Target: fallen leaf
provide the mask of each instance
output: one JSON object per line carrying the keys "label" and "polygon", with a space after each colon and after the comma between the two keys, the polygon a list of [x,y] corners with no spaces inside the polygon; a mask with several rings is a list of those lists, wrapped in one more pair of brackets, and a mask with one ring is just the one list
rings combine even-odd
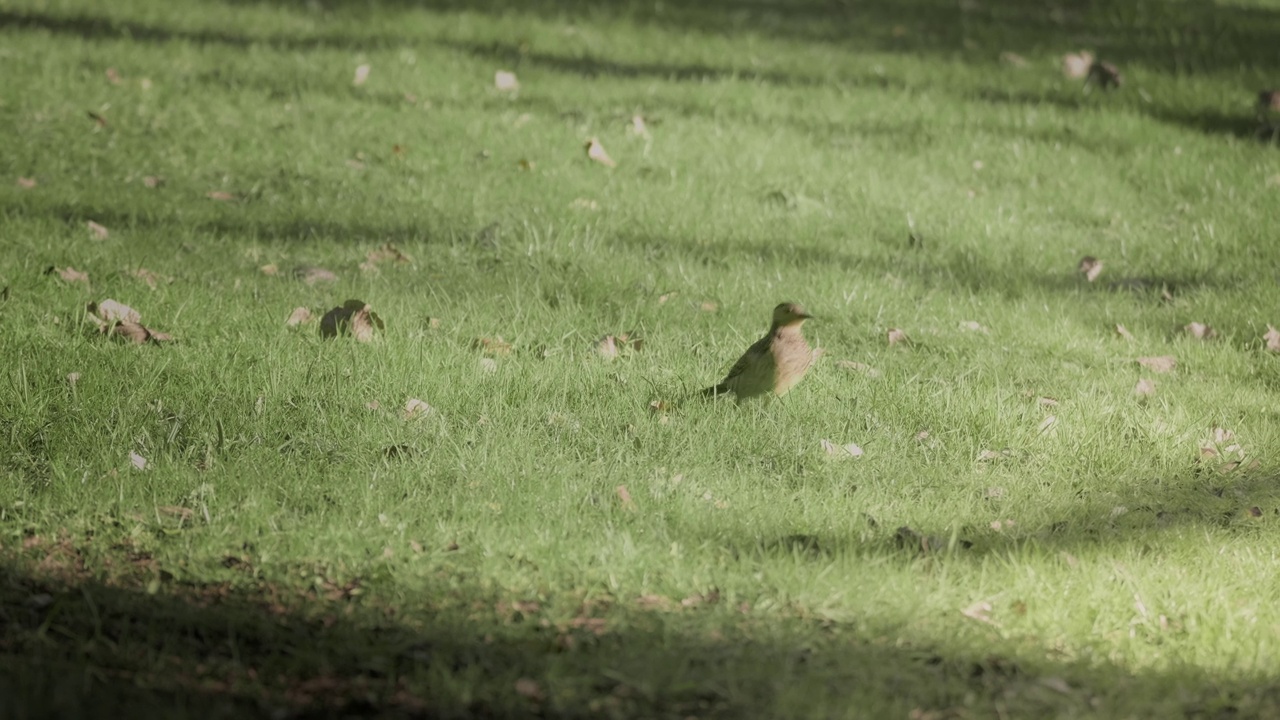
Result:
{"label": "fallen leaf", "polygon": [[88,228],[96,239],[102,240],[109,238],[109,232],[106,227],[94,221],[90,220],[86,222]]}
{"label": "fallen leaf", "polygon": [[206,192],[206,197],[213,200],[224,202],[235,200],[235,195],[226,191],[214,190]]}
{"label": "fallen leaf", "polygon": [[645,594],[636,598],[636,605],[642,610],[667,610],[671,608],[673,604],[672,600],[662,595],[650,594]]}
{"label": "fallen leaf", "polygon": [[1006,457],[1010,454],[1007,450],[999,452],[986,449],[981,450],[976,459],[979,462],[988,462],[1000,459]]}
{"label": "fallen leaf", "polygon": [[35,179],[26,177],[17,177],[17,184],[24,189],[31,189],[36,187],[38,183]]}
{"label": "fallen leaf", "polygon": [[1217,333],[1214,329],[1202,323],[1196,322],[1192,322],[1183,327],[1185,332],[1192,337],[1198,339],[1210,339],[1216,337]]}
{"label": "fallen leaf", "polygon": [[680,605],[685,608],[696,608],[705,605],[709,605],[719,603],[721,596],[720,591],[716,589],[712,589],[707,594],[699,593],[695,593],[681,600]]}
{"label": "fallen leaf", "polygon": [[518,168],[524,171],[533,171],[536,167],[536,163],[525,158],[521,158],[517,163]]}
{"label": "fallen leaf", "polygon": [[179,506],[157,506],[156,511],[160,514],[176,518],[182,521],[188,520],[195,516],[195,512],[190,508]]}
{"label": "fallen leaf", "polygon": [[87,111],[88,117],[100,128],[105,128],[109,124],[106,118],[98,113],[93,111]]}
{"label": "fallen leaf", "polygon": [[624,510],[631,511],[635,510],[636,506],[628,490],[625,485],[618,485],[615,490],[618,496]]}
{"label": "fallen leaf", "polygon": [[1154,356],[1152,357],[1143,357],[1137,359],[1138,364],[1151,370],[1158,373],[1168,373],[1173,371],[1176,367],[1177,361],[1173,356]]}
{"label": "fallen leaf", "polygon": [[699,310],[708,313],[715,313],[719,311],[719,306],[717,302],[706,300],[708,301],[702,301],[699,305]]}
{"label": "fallen leaf", "polygon": [[1059,401],[1057,399],[1050,397],[1037,397],[1037,404],[1043,407],[1055,407],[1059,405]]}
{"label": "fallen leaf", "polygon": [[142,181],[145,187],[152,189],[157,188],[164,183],[163,179],[157,176],[150,175],[142,177]]}
{"label": "fallen leaf", "polygon": [[363,301],[353,299],[345,301],[342,306],[334,308],[323,316],[320,323],[320,335],[325,338],[334,338],[341,334],[351,334],[358,342],[369,342],[373,340],[375,328],[379,330],[384,329],[384,324],[380,317],[371,310],[371,306]]}
{"label": "fallen leaf", "polygon": [[648,137],[649,133],[644,118],[639,114],[634,114],[631,120],[629,130],[632,134],[643,137]]}
{"label": "fallen leaf", "polygon": [[290,314],[286,321],[286,326],[292,327],[309,322],[313,319],[313,313],[309,308],[300,306],[295,308]]}
{"label": "fallen leaf", "polygon": [[118,71],[113,67],[108,67],[105,72],[105,76],[110,83],[114,85],[120,85],[122,81]]}
{"label": "fallen leaf", "polygon": [[153,330],[138,323],[122,321],[116,323],[113,329],[113,333],[136,344],[144,344],[148,342],[163,342],[172,340],[171,335]]}
{"label": "fallen leaf", "polygon": [[1264,337],[1266,350],[1273,352],[1280,352],[1280,332],[1274,327],[1269,324],[1267,326],[1268,330]]}
{"label": "fallen leaf", "polygon": [[129,272],[130,276],[146,284],[152,289],[156,289],[161,282],[172,282],[172,278],[158,274],[145,268],[138,268]]}
{"label": "fallen leaf", "polygon": [[894,328],[887,331],[887,342],[890,347],[898,344],[904,344],[908,342],[908,338],[905,332],[900,329]]}
{"label": "fallen leaf", "polygon": [[1082,51],[1078,53],[1069,53],[1063,56],[1062,61],[1062,70],[1065,77],[1072,79],[1079,79],[1087,76],[1092,65],[1094,57],[1092,53],[1086,51]]}
{"label": "fallen leaf", "polygon": [[499,70],[495,72],[494,81],[494,85],[497,91],[514,93],[519,90],[520,85],[516,75],[513,71]]}
{"label": "fallen leaf", "polygon": [[864,456],[864,450],[857,445],[852,443],[844,445],[838,445],[827,439],[820,439],[820,445],[827,456],[833,459],[846,459]]}
{"label": "fallen leaf", "polygon": [[580,197],[574,199],[569,205],[570,209],[583,210],[591,210],[593,211],[598,209],[598,203],[594,200]]}
{"label": "fallen leaf", "polygon": [[659,296],[657,301],[659,305],[663,305],[670,300],[676,297],[679,293],[675,291],[662,294]]}
{"label": "fallen leaf", "polygon": [[1116,334],[1128,341],[1133,342],[1133,333],[1131,333],[1122,325],[1116,325]]}
{"label": "fallen leaf", "polygon": [[614,336],[607,335],[597,342],[596,348],[598,353],[607,360],[615,359],[618,355],[618,351]]}
{"label": "fallen leaf", "polygon": [[841,369],[861,373],[873,378],[880,377],[881,373],[876,369],[864,363],[848,360],[840,360],[835,362],[835,366]]}
{"label": "fallen leaf", "polygon": [[279,275],[279,268],[275,263],[263,265],[259,268],[260,272],[265,275],[274,277]]}
{"label": "fallen leaf", "polygon": [[100,328],[105,332],[111,326],[118,322],[140,323],[141,319],[140,314],[128,306],[111,299],[106,299],[99,303],[91,302],[87,307],[88,311],[99,321]]}
{"label": "fallen leaf", "polygon": [[131,465],[138,470],[145,470],[148,464],[147,460],[139,454],[135,452],[130,452],[129,457]]}
{"label": "fallen leaf", "polygon": [[1079,261],[1078,270],[1088,281],[1093,283],[1103,270],[1103,262],[1094,257],[1090,256],[1086,256]]}
{"label": "fallen leaf", "polygon": [[1049,415],[1038,425],[1038,432],[1043,433],[1049,430],[1056,424],[1057,420],[1056,415]]}
{"label": "fallen leaf", "polygon": [[408,420],[427,416],[433,413],[434,409],[428,403],[416,398],[410,398],[406,403],[403,410],[403,415],[404,419]]}
{"label": "fallen leaf", "polygon": [[87,273],[79,271],[69,265],[68,267],[64,268],[49,267],[46,274],[56,273],[62,280],[70,283],[77,282],[89,283],[89,277]]}
{"label": "fallen leaf", "polygon": [[497,370],[497,363],[493,358],[487,357],[483,357],[479,359],[479,366],[481,370],[487,373],[495,373]]}
{"label": "fallen leaf", "polygon": [[337,275],[331,271],[324,268],[312,266],[303,266],[294,271],[295,277],[300,277],[307,285],[314,285],[321,282],[334,282],[338,280]]}
{"label": "fallen leaf", "polygon": [[1096,61],[1089,66],[1086,82],[1098,84],[1102,89],[1119,88],[1123,83],[1122,75],[1116,66],[1110,62]]}
{"label": "fallen leaf", "polygon": [[959,325],[962,330],[978,332],[985,334],[989,334],[989,329],[974,321],[962,321]]}
{"label": "fallen leaf", "polygon": [[533,702],[542,702],[545,696],[541,687],[535,680],[526,677],[522,677],[515,682],[515,692],[520,696]]}
{"label": "fallen leaf", "polygon": [[597,137],[591,137],[584,143],[588,158],[596,162],[612,168],[616,167],[616,163],[607,153],[600,142]]}
{"label": "fallen leaf", "polygon": [[438,329],[442,327],[442,320],[437,317],[427,317],[427,324],[428,328],[433,329]]}
{"label": "fallen leaf", "polygon": [[373,411],[380,409],[380,402],[376,400],[365,403],[366,409]]}
{"label": "fallen leaf", "polygon": [[393,261],[397,263],[411,263],[412,259],[391,243],[385,243],[380,247],[367,253],[366,260],[370,263],[381,263],[387,261]]}
{"label": "fallen leaf", "polygon": [[473,341],[472,348],[479,349],[484,353],[490,355],[509,355],[513,347],[499,336],[494,338],[482,337]]}
{"label": "fallen leaf", "polygon": [[999,57],[1002,62],[1011,66],[1019,68],[1023,68],[1028,66],[1028,63],[1026,59],[1016,53],[1010,51],[1006,51],[1001,53]]}
{"label": "fallen leaf", "polygon": [[654,414],[662,414],[671,410],[673,406],[669,402],[661,400],[653,400],[648,404],[649,411]]}
{"label": "fallen leaf", "polygon": [[995,624],[990,617],[993,608],[989,602],[983,601],[979,601],[961,610],[961,614],[968,618],[989,624]]}
{"label": "fallen leaf", "polygon": [[1156,384],[1151,380],[1143,378],[1139,379],[1134,389],[1134,394],[1140,397],[1155,395],[1156,390]]}
{"label": "fallen leaf", "polygon": [[359,87],[366,83],[371,70],[371,65],[367,64],[361,64],[355,68],[353,79],[353,86]]}
{"label": "fallen leaf", "polygon": [[411,550],[416,554],[422,554],[424,551],[424,547],[420,543],[415,540],[410,540],[409,543]]}
{"label": "fallen leaf", "polygon": [[69,384],[72,388],[75,388],[80,378],[81,378],[81,374],[77,372],[70,372],[66,377]]}

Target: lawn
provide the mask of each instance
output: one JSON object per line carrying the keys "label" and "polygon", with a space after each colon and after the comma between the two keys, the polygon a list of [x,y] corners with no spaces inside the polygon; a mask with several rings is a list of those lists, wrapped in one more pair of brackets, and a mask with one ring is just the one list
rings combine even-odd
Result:
{"label": "lawn", "polygon": [[[238,0],[0,0],[0,662],[0,717],[720,717],[803,718],[1280,717],[1280,428],[1280,338],[1267,339],[1280,314],[1280,148],[1254,117],[1257,92],[1280,81],[1280,2],[1148,0],[1122,3],[909,0],[659,2]],[[698,398],[767,327],[771,308],[797,300],[817,316],[804,331],[825,354],[787,397],[746,403]],[[167,340],[140,344],[98,329],[88,305],[124,303]],[[379,316],[370,340],[322,337],[320,316],[352,299]],[[1118,66],[1124,84],[1108,91],[1063,74],[1063,54],[1084,50]],[[1103,263],[1092,281],[1076,269],[1085,255]],[[594,137],[616,167],[587,158]]]}

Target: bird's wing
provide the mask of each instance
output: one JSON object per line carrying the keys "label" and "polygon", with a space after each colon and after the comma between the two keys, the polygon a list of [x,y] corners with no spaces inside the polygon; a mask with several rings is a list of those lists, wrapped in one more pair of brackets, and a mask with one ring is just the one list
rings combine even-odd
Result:
{"label": "bird's wing", "polygon": [[754,362],[758,361],[759,357],[768,351],[768,342],[769,338],[765,337],[755,343],[745,351],[743,355],[738,359],[725,376],[724,382],[727,382],[740,375]]}

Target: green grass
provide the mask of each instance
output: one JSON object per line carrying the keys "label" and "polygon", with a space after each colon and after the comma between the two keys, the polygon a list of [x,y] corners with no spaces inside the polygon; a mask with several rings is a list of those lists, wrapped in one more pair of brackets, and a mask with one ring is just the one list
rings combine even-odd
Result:
{"label": "green grass", "polygon": [[[1251,99],[1280,73],[1280,7],[1273,2],[991,3],[576,3],[0,1],[0,287],[0,717],[174,715],[178,716],[685,717],[1280,717],[1277,555],[1280,551],[1279,357],[1264,350],[1266,323],[1280,323],[1280,151],[1256,137]],[[827,356],[785,400],[740,405],[687,399],[723,373],[783,300],[800,301],[821,318],[805,328]],[[387,327],[368,345],[284,325],[294,306],[324,311],[354,297],[370,303]],[[94,335],[83,308],[109,297],[129,305],[176,342],[137,347]],[[1061,54],[1086,47],[1121,65],[1121,90],[1085,93],[1058,69]],[[632,331],[644,347],[609,362],[594,350],[600,336]],[[362,271],[365,255],[388,242],[413,259]],[[502,337],[514,347],[486,369],[476,339]],[[597,135],[619,167],[589,163],[581,144]],[[821,440],[861,445],[862,458],[830,460]],[[1234,432],[1217,458],[1200,457],[1216,426]],[[1175,355],[1170,375],[1140,369],[1139,356]],[[1106,263],[1093,284],[1074,272],[1084,254]],[[306,285],[293,270],[327,267],[339,280]],[[518,95],[493,89],[497,69],[519,73]],[[89,273],[88,285],[45,273],[69,265]],[[403,418],[410,397],[432,405],[428,417]],[[1195,341],[1181,329],[1196,320],[1219,336]],[[164,276],[154,289],[130,274],[142,267]],[[636,112],[650,125],[647,140],[627,131]],[[888,329],[905,329],[911,345],[887,347]],[[899,538],[901,526],[929,537],[929,548]],[[1153,397],[1133,395],[1140,377],[1157,381]],[[869,364],[877,376],[841,368],[841,359]]]}

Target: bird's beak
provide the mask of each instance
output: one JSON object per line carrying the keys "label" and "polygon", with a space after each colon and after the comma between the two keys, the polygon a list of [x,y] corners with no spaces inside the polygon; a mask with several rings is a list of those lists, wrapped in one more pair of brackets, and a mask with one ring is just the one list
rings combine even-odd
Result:
{"label": "bird's beak", "polygon": [[800,313],[796,315],[801,320],[815,319],[815,316],[805,313]]}

